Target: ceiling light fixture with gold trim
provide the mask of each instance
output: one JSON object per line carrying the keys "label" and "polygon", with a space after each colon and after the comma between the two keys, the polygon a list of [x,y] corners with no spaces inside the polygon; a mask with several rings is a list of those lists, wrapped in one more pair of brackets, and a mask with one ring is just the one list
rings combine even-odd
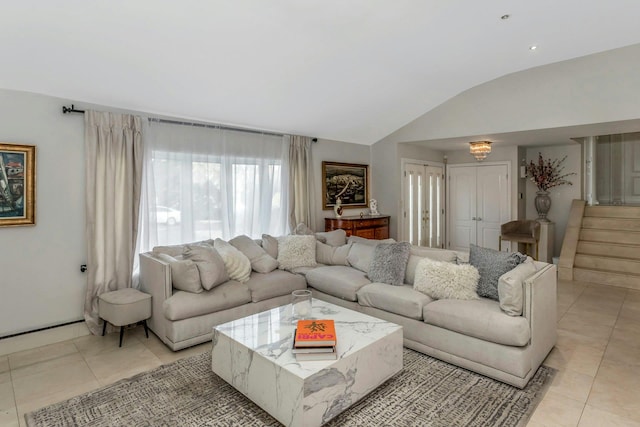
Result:
{"label": "ceiling light fixture with gold trim", "polygon": [[481,161],[485,159],[491,152],[491,141],[476,141],[469,143],[470,147],[470,154],[474,156],[477,161]]}

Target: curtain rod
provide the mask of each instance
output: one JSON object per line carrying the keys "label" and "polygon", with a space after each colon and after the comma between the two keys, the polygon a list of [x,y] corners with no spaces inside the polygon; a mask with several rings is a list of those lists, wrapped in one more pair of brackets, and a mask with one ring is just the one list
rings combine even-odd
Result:
{"label": "curtain rod", "polygon": [[[154,122],[199,127],[226,130],[242,131],[243,132],[268,135],[282,137],[284,134],[277,133],[244,128],[234,127],[222,125],[200,123],[154,118],[149,117],[147,121]],[[75,109],[74,103],[69,107],[63,106],[62,108],[63,114],[72,113],[80,113],[85,114],[84,110]],[[317,138],[312,138],[312,142],[317,142]]]}
{"label": "curtain rod", "polygon": [[244,128],[227,126],[223,125],[190,122],[165,119],[153,118],[148,118],[149,122],[153,122],[171,124],[189,126],[201,127],[206,128],[226,130],[240,131],[248,133],[261,134],[281,137],[285,135],[283,134],[277,133],[257,130]]}
{"label": "curtain rod", "polygon": [[75,107],[73,103],[70,107],[63,106],[62,109],[63,114],[72,113],[80,113],[84,114],[86,112],[83,110],[75,109]]}

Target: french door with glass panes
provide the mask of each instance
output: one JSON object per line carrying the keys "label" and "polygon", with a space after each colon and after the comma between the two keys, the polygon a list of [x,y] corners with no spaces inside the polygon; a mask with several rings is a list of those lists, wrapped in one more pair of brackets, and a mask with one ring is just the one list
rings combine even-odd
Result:
{"label": "french door with glass panes", "polygon": [[444,193],[443,166],[404,162],[403,181],[403,240],[415,245],[440,248],[444,246]]}

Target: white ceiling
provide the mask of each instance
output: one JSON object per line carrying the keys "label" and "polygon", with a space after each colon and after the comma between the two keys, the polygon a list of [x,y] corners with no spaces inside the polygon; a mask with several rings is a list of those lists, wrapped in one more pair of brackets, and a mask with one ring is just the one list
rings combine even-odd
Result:
{"label": "white ceiling", "polygon": [[[640,1],[634,0],[483,0],[183,0],[179,1],[159,0],[2,0],[0,11],[0,87],[34,92],[85,102],[189,119],[259,128],[370,145],[464,90],[509,73],[640,42]],[[534,44],[540,47],[533,52],[528,48]],[[499,19],[509,13],[511,19]]]}

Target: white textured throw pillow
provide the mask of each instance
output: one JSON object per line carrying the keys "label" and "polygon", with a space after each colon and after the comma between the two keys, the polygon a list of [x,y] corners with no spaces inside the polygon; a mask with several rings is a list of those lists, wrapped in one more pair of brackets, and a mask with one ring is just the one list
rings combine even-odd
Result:
{"label": "white textured throw pillow", "polygon": [[227,242],[218,238],[215,241],[214,246],[222,258],[223,260],[228,274],[231,279],[236,280],[242,283],[248,281],[251,273],[251,264],[249,259],[244,254]]}
{"label": "white textured throw pillow", "polygon": [[524,296],[523,284],[524,280],[536,272],[536,268],[531,257],[527,257],[524,263],[521,264],[501,276],[498,281],[498,291],[500,307],[505,313],[511,316],[520,316],[523,311],[523,294]]}
{"label": "white textured throw pillow", "polygon": [[479,299],[476,290],[477,284],[480,276],[477,269],[470,265],[459,265],[448,262],[435,261],[425,258],[418,263],[415,273],[414,289],[427,295],[435,299],[455,299],[466,300]]}
{"label": "white textured throw pillow", "polygon": [[278,251],[277,260],[279,264],[278,269],[291,270],[298,267],[314,267],[317,265],[316,258],[316,238],[312,235],[290,235],[286,236],[278,237]]}

